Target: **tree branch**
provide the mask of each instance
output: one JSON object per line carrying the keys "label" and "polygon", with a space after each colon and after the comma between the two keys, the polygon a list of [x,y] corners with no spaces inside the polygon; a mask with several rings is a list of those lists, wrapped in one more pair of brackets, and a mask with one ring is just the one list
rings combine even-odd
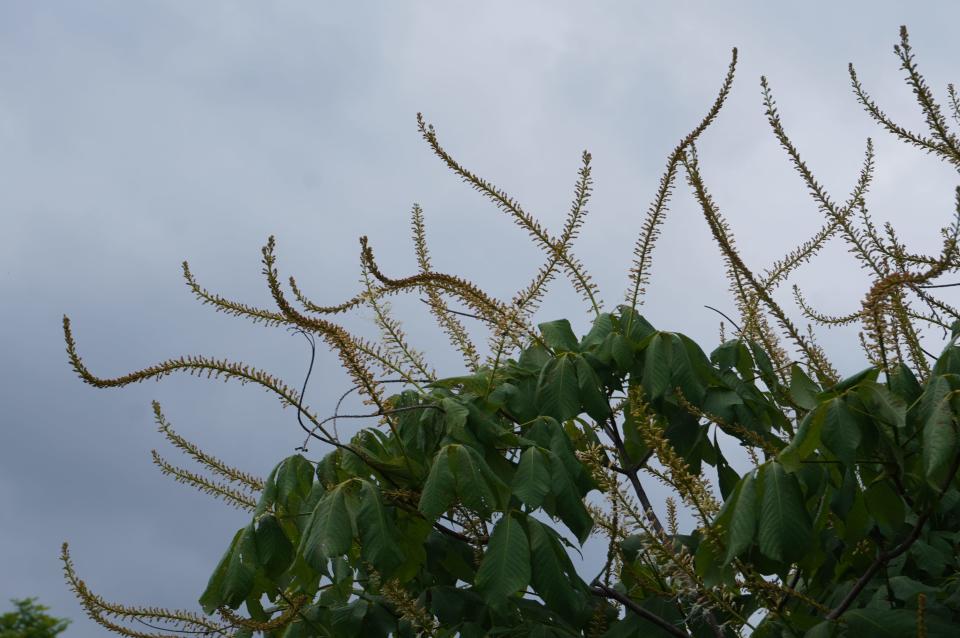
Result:
{"label": "tree branch", "polygon": [[642,607],[630,598],[603,584],[598,584],[591,589],[592,594],[605,598],[615,600],[634,613],[648,621],[654,623],[670,634],[679,638],[691,638],[690,634],[673,624],[650,611]]}
{"label": "tree branch", "polygon": [[908,537],[890,551],[882,551],[855,583],[852,588],[837,607],[832,610],[826,617],[829,620],[837,620],[852,604],[880,568],[885,566],[889,561],[904,553],[918,540],[927,521],[931,516],[943,495],[949,487],[960,466],[960,453],[954,457],[946,478],[940,488],[940,494],[934,503],[922,514]]}

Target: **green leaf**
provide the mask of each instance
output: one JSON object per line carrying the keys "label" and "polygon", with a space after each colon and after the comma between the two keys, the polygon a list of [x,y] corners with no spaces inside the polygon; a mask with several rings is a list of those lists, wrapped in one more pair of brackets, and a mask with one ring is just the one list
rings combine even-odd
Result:
{"label": "green leaf", "polygon": [[799,365],[795,364],[791,368],[791,379],[789,393],[794,403],[805,410],[810,410],[815,409],[818,404],[817,396],[821,390],[816,383],[805,373]]}
{"label": "green leaf", "polygon": [[548,457],[549,451],[535,446],[531,446],[522,452],[518,468],[514,476],[512,489],[514,494],[525,504],[532,509],[540,507],[545,496],[551,491],[551,463]]}
{"label": "green leaf", "polygon": [[503,603],[507,597],[528,586],[531,576],[531,559],[529,541],[521,523],[513,513],[503,515],[493,529],[485,554],[475,577],[474,584],[488,602],[496,606]]}
{"label": "green leaf", "polygon": [[602,313],[597,316],[589,332],[581,341],[577,351],[585,350],[598,346],[606,340],[613,331],[614,327],[613,316],[608,313]]}
{"label": "green leaf", "polygon": [[585,410],[595,421],[600,422],[607,418],[611,413],[609,402],[602,389],[600,381],[593,369],[583,357],[577,356],[574,362],[578,386],[578,397]]}
{"label": "green leaf", "polygon": [[824,392],[840,394],[847,390],[856,386],[865,380],[876,381],[879,374],[879,369],[872,367],[863,370],[842,380],[833,386],[825,390]]}
{"label": "green leaf", "polygon": [[765,385],[772,390],[780,385],[773,366],[768,355],[760,344],[751,340],[748,344],[761,377]]}
{"label": "green leaf", "polygon": [[611,353],[618,370],[623,373],[627,372],[632,368],[634,360],[634,350],[628,339],[619,333],[615,333],[609,336]]}
{"label": "green leaf", "polygon": [[453,438],[459,441],[474,445],[480,445],[473,433],[467,429],[466,425],[469,415],[469,408],[460,401],[455,398],[444,398],[441,402],[441,406],[444,412],[444,423],[447,433]]}
{"label": "green leaf", "polygon": [[670,387],[672,369],[673,349],[670,335],[666,333],[656,333],[651,338],[644,352],[644,362],[642,382],[647,400],[655,400],[664,394]]}
{"label": "green leaf", "polygon": [[576,622],[583,613],[584,605],[583,593],[585,589],[574,568],[565,550],[543,524],[531,517],[527,517],[532,568],[531,581],[534,589],[549,607],[571,622]]}
{"label": "green leaf", "polygon": [[317,505],[302,537],[298,551],[311,567],[319,571],[324,570],[326,562],[331,558],[346,554],[352,545],[354,524],[351,511],[347,504],[347,495],[349,487],[354,480],[352,479],[338,485],[321,499]]}
{"label": "green leaf", "polygon": [[801,491],[794,475],[786,473],[780,463],[772,462],[764,465],[760,470],[759,478],[762,495],[758,532],[758,545],[761,552],[772,560],[789,563],[796,561],[806,553],[813,541],[813,531],[809,514],[804,506]]}
{"label": "green leaf", "polygon": [[947,464],[956,452],[957,443],[953,420],[953,415],[950,403],[950,393],[948,393],[934,405],[923,427],[921,451],[925,476],[932,482],[937,482]]}
{"label": "green leaf", "polygon": [[629,339],[638,343],[656,331],[655,329],[644,317],[628,306],[621,305],[617,307],[620,313],[619,319],[620,331]]}
{"label": "green leaf", "polygon": [[568,320],[563,319],[542,323],[538,325],[545,342],[552,349],[557,352],[579,352],[578,340],[575,335]]}
{"label": "green leaf", "polygon": [[822,402],[814,411],[807,413],[800,423],[795,435],[787,447],[780,451],[777,458],[787,470],[792,472],[799,470],[802,461],[821,445],[821,433],[829,405]]}
{"label": "green leaf", "polygon": [[585,541],[593,527],[593,521],[567,468],[556,455],[551,454],[551,475],[552,483],[551,490],[555,497],[556,515],[574,534],[581,544]]}
{"label": "green leaf", "polygon": [[857,393],[870,414],[877,423],[879,429],[891,444],[897,440],[897,433],[904,431],[906,420],[906,404],[902,398],[889,390],[883,385],[875,383],[867,383],[858,388]]}
{"label": "green leaf", "polygon": [[575,370],[575,365],[569,356],[562,355],[551,360],[543,367],[538,382],[536,393],[540,414],[551,416],[560,421],[565,421],[577,415],[580,411],[579,388]]}
{"label": "green leaf", "polygon": [[757,511],[758,507],[755,480],[752,472],[745,475],[737,485],[731,498],[733,504],[729,520],[726,524],[728,530],[727,535],[727,550],[724,561],[728,563],[751,546],[757,533]]}
{"label": "green leaf", "polygon": [[868,487],[864,493],[864,499],[868,512],[881,527],[886,534],[891,534],[895,532],[903,525],[905,518],[905,507],[903,501],[887,480],[879,480]]}
{"label": "green leaf", "polygon": [[211,577],[206,588],[199,601],[205,612],[211,615],[218,607],[225,606],[236,609],[243,603],[253,588],[255,575],[258,565],[254,527],[252,523],[236,533],[229,547]]}
{"label": "green leaf", "polygon": [[452,446],[449,460],[451,469],[454,475],[457,495],[465,506],[474,510],[483,516],[487,516],[501,505],[509,495],[509,488],[492,471],[482,456],[470,446]]}
{"label": "green leaf", "polygon": [[843,463],[850,464],[854,461],[861,439],[859,424],[842,397],[835,397],[824,404],[824,419],[820,435],[822,443]]}
{"label": "green leaf", "polygon": [[895,367],[889,376],[889,386],[893,393],[900,397],[908,404],[913,402],[922,392],[922,388],[911,370],[901,362],[897,367]]}
{"label": "green leaf", "polygon": [[442,448],[434,458],[429,474],[422,490],[418,508],[432,524],[438,517],[449,509],[456,497],[456,486],[454,476],[450,466],[449,453],[452,444]]}
{"label": "green leaf", "polygon": [[875,608],[864,608],[848,611],[841,617],[847,624],[847,635],[852,637],[889,638],[900,638],[916,635],[916,615],[916,610]]}
{"label": "green leaf", "polygon": [[257,519],[255,536],[257,555],[268,576],[275,577],[287,569],[294,557],[292,543],[286,535],[276,517],[272,513]]}
{"label": "green leaf", "polygon": [[314,468],[306,458],[298,454],[288,457],[278,466],[276,475],[277,501],[292,511],[296,508],[293,498],[303,499],[308,495],[312,486],[314,474]]}
{"label": "green leaf", "polygon": [[356,517],[358,534],[359,533],[363,558],[371,563],[382,572],[388,571],[404,560],[394,539],[398,537],[393,518],[383,504],[379,488],[374,483],[365,480],[361,482],[360,501]]}

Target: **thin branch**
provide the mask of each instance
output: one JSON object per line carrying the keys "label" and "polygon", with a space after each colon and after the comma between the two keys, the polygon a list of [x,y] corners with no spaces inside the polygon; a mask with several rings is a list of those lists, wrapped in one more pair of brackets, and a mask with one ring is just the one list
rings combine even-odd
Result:
{"label": "thin branch", "polygon": [[727,315],[718,309],[708,305],[704,304],[704,307],[713,311],[717,313],[726,319],[735,327],[737,331],[742,333],[742,330],[739,325],[735,322]]}
{"label": "thin branch", "polygon": [[838,606],[825,617],[829,620],[837,620],[855,601],[858,596],[880,568],[885,566],[889,561],[907,551],[920,537],[923,527],[929,519],[952,482],[960,466],[960,455],[955,455],[946,477],[940,487],[940,492],[938,498],[919,518],[909,536],[902,542],[890,551],[881,551],[877,557],[854,584],[851,589]]}
{"label": "thin branch", "polygon": [[668,633],[679,638],[691,638],[691,635],[668,621],[648,610],[642,607],[630,598],[603,584],[598,584],[591,589],[592,594],[605,598],[615,600],[634,613],[644,619],[655,624],[660,627]]}

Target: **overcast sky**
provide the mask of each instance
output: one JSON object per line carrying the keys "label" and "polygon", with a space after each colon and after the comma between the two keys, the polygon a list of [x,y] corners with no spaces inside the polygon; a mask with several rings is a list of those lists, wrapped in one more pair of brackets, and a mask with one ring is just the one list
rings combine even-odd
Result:
{"label": "overcast sky", "polygon": [[[854,61],[864,83],[891,116],[919,129],[922,123],[891,50],[900,24],[908,24],[921,68],[936,92],[960,78],[955,32],[960,6],[952,2],[918,3],[496,2],[323,3],[311,2],[35,2],[0,2],[0,311],[0,598],[35,596],[75,622],[67,636],[99,636],[63,584],[57,557],[61,541],[70,540],[79,572],[93,590],[118,602],[192,607],[232,534],[248,518],[160,475],[149,459],[152,447],[178,460],[155,430],[149,400],[158,399],[177,430],[236,465],[263,474],[302,441],[294,414],[259,389],[180,376],[119,390],[98,390],[82,384],[66,363],[61,328],[63,313],[72,318],[80,352],[96,375],[115,376],[182,353],[226,356],[270,370],[299,387],[310,356],[301,337],[216,313],[193,300],[181,277],[180,262],[187,258],[202,285],[231,298],[269,307],[258,252],[269,234],[277,235],[278,266],[320,304],[340,301],[358,290],[358,236],[368,234],[386,272],[403,276],[416,270],[409,239],[409,210],[415,201],[423,206],[436,269],[467,276],[497,295],[509,295],[532,275],[543,257],[509,219],[452,175],[418,136],[414,114],[421,110],[459,161],[509,192],[551,229],[558,229],[568,208],[583,148],[593,152],[595,193],[577,251],[600,286],[609,309],[622,301],[632,249],[668,153],[706,111],[718,88],[734,45],[741,51],[737,81],[726,108],[700,144],[702,169],[749,265],[759,271],[821,225],[818,213],[764,122],[759,75],[770,78],[789,133],[834,198],[842,201],[858,175],[866,137],[875,136],[878,168],[869,203],[879,221],[892,221],[915,252],[938,249],[938,228],[950,220],[956,172],[886,136],[860,109],[850,91],[846,65]],[[733,313],[719,255],[691,198],[682,186],[662,235],[643,312],[657,328],[685,332],[709,350],[718,344],[718,319],[703,303]],[[868,283],[842,244],[835,243],[795,278],[818,308],[834,314],[854,310]],[[415,300],[397,303],[413,341],[432,354],[445,375],[460,372],[443,339]],[[350,384],[331,354],[321,349],[307,399],[323,415]],[[822,343],[845,374],[865,366],[852,331],[823,332]],[[581,334],[588,326],[581,301],[559,280],[540,318],[570,317]],[[349,316],[350,328],[370,333],[368,315]],[[792,308],[788,287],[779,296]]]}

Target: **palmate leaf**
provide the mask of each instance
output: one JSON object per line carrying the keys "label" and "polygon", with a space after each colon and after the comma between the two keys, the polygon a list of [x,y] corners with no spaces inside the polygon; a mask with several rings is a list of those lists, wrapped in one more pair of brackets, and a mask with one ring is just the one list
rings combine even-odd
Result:
{"label": "palmate leaf", "polygon": [[578,388],[578,397],[585,410],[595,421],[599,422],[607,418],[611,413],[608,400],[602,389],[602,384],[590,364],[582,356],[576,356],[574,362]]}
{"label": "palmate leaf", "polygon": [[922,455],[924,472],[928,480],[932,482],[937,482],[947,464],[956,452],[957,443],[954,425],[954,418],[950,403],[950,393],[946,393],[933,407],[923,426],[921,451]]}
{"label": "palmate leaf", "polygon": [[601,313],[596,319],[587,335],[584,336],[579,345],[577,351],[583,351],[601,345],[612,333],[614,329],[614,316],[608,313]]}
{"label": "palmate leaf", "polygon": [[545,342],[550,348],[557,352],[580,352],[579,343],[572,329],[569,321],[565,319],[542,323],[538,325]]}
{"label": "palmate leaf", "polygon": [[806,410],[811,410],[816,408],[818,404],[817,396],[821,390],[817,385],[802,369],[799,365],[795,364],[791,368],[791,377],[789,391],[790,398],[798,406]]}
{"label": "palmate leaf", "polygon": [[253,588],[256,571],[258,567],[254,527],[252,523],[236,533],[228,549],[215,569],[205,590],[198,601],[206,613],[211,614],[219,607],[226,606],[235,609],[247,598]]}
{"label": "palmate leaf", "polygon": [[555,495],[556,514],[560,519],[574,534],[581,543],[585,542],[593,526],[593,520],[584,504],[577,487],[564,464],[555,455],[551,454],[551,492]]}
{"label": "palmate leaf", "polygon": [[491,469],[482,456],[470,446],[455,444],[448,444],[442,448],[435,457],[422,491],[419,506],[420,511],[432,522],[444,512],[458,499],[466,506],[485,516],[502,506],[509,495],[510,489]]}
{"label": "palmate leaf", "polygon": [[284,532],[275,515],[269,514],[259,518],[256,523],[255,539],[258,559],[269,577],[274,577],[285,571],[294,557],[292,544]]}
{"label": "palmate leaf", "polygon": [[729,515],[724,518],[722,512],[718,519],[723,518],[727,531],[726,539],[727,549],[724,562],[728,563],[745,551],[751,546],[757,533],[758,506],[756,488],[756,482],[752,473],[748,473],[741,480],[734,489],[729,501],[729,505],[725,503],[724,509],[729,508]]}
{"label": "palmate leaf", "polygon": [[836,397],[824,403],[822,412],[823,422],[820,435],[823,445],[841,461],[850,465],[854,460],[862,438],[859,424],[842,397]]}
{"label": "palmate leaf", "polygon": [[451,446],[450,464],[454,475],[457,494],[464,505],[486,516],[502,506],[509,494],[509,487],[499,479],[479,453],[469,446]]}
{"label": "palmate leaf", "polygon": [[656,333],[651,338],[644,352],[644,361],[642,381],[646,397],[651,400],[656,399],[663,395],[670,386],[673,350],[669,333]]}
{"label": "palmate leaf", "polygon": [[807,413],[800,423],[796,433],[789,445],[780,452],[777,458],[784,467],[791,472],[799,470],[802,461],[815,451],[821,445],[821,434],[827,411],[827,403],[821,403],[814,411]]}
{"label": "palmate leaf", "polygon": [[319,571],[325,571],[327,561],[331,558],[347,554],[353,542],[355,524],[353,517],[356,510],[356,503],[351,503],[348,507],[348,499],[355,500],[355,496],[351,492],[355,480],[352,479],[338,485],[321,499],[315,508],[303,535],[298,551],[310,566]]}
{"label": "palmate leaf", "polygon": [[359,533],[363,558],[371,563],[380,571],[387,572],[404,560],[396,541],[397,531],[393,518],[383,504],[380,490],[374,483],[364,480],[361,484],[359,499],[360,500],[356,515],[357,529]]}
{"label": "palmate leaf", "polygon": [[579,389],[575,366],[571,357],[567,355],[562,355],[550,360],[543,368],[537,383],[536,396],[536,402],[539,407],[540,414],[551,416],[561,422],[576,416],[580,410]]}
{"label": "palmate leaf", "polygon": [[449,461],[449,451],[451,446],[444,446],[437,454],[431,466],[430,472],[423,487],[419,504],[419,509],[429,521],[434,521],[442,514],[449,509],[456,497],[456,486],[452,470]]}
{"label": "palmate leaf", "polygon": [[794,475],[787,473],[779,463],[770,462],[761,467],[759,474],[761,502],[758,530],[758,543],[760,551],[771,560],[788,563],[796,561],[807,552],[813,541],[812,525],[809,514],[805,508],[800,488]]}
{"label": "palmate leaf", "polygon": [[512,491],[523,503],[532,509],[538,508],[543,502],[544,497],[551,491],[551,461],[549,457],[550,451],[536,446],[529,446],[521,455],[521,459],[513,480]]}
{"label": "palmate leaf", "polygon": [[584,611],[584,596],[586,589],[576,572],[566,551],[544,525],[531,517],[526,518],[530,546],[532,569],[531,581],[534,589],[549,607],[571,622],[576,622]]}
{"label": "palmate leaf", "polygon": [[529,584],[531,576],[531,564],[530,545],[522,523],[516,514],[511,512],[502,516],[493,529],[485,554],[475,577],[474,584],[488,602],[494,606],[502,605],[507,597],[524,588]]}

